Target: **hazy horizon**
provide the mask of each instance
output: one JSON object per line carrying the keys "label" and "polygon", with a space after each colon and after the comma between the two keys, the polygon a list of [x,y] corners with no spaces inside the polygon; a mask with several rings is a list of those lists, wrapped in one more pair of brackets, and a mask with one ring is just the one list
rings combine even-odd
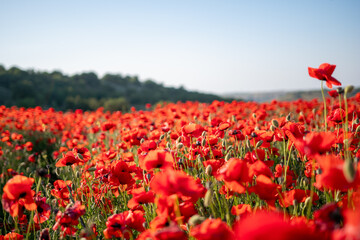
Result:
{"label": "hazy horizon", "polygon": [[228,1],[219,3],[215,1],[183,1],[179,2],[157,1],[108,1],[104,2],[90,1],[73,1],[52,2],[36,0],[31,2],[23,1],[0,2],[0,27],[2,34],[0,41],[0,63],[6,67],[16,66],[24,70],[31,69],[50,72],[56,70],[68,75],[85,72],[94,72],[100,77],[107,73],[136,76],[142,81],[149,79],[166,86],[175,87],[183,86],[188,90],[219,94],[235,92],[256,92],[314,90],[320,89],[320,81],[308,77],[307,67],[317,67],[324,62],[338,65],[332,75],[345,85],[359,85],[360,65],[360,1],[303,1],[299,2],[277,1]]}

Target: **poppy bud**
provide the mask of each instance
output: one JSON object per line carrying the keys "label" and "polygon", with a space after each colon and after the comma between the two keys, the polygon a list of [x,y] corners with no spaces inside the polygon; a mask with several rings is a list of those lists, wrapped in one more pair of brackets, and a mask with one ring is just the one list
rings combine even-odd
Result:
{"label": "poppy bud", "polygon": [[256,118],[256,114],[254,112],[252,115],[253,118]]}
{"label": "poppy bud", "polygon": [[177,140],[177,142],[180,142],[178,143],[182,142],[182,139],[180,135]]}
{"label": "poppy bud", "polygon": [[353,85],[349,85],[345,87],[345,92],[344,90],[345,94],[346,96],[347,94],[352,92],[354,90],[354,86]]}
{"label": "poppy bud", "polygon": [[170,142],[167,142],[166,144],[166,148],[169,148],[170,150],[171,146]]}
{"label": "poppy bud", "polygon": [[202,137],[205,137],[207,133],[208,132],[204,131],[202,133]]}
{"label": "poppy bud", "polygon": [[304,203],[304,209],[306,209],[310,204],[311,197],[307,197]]}
{"label": "poppy bud", "polygon": [[274,118],[271,122],[274,127],[277,128],[279,127],[279,122],[275,119]]}
{"label": "poppy bud", "polygon": [[207,145],[206,144],[206,140],[207,139],[203,138],[201,144],[203,146]]}
{"label": "poppy bud", "polygon": [[230,157],[231,159],[231,156],[230,153],[226,154],[225,159],[226,162],[229,161]]}
{"label": "poppy bud", "polygon": [[246,147],[250,149],[251,149],[251,144],[249,140],[247,138],[246,143]]}
{"label": "poppy bud", "polygon": [[88,172],[92,172],[96,171],[96,167],[92,167],[87,170]]}
{"label": "poppy bud", "polygon": [[297,207],[298,206],[298,202],[295,198],[293,201],[294,208],[295,207]]}
{"label": "poppy bud", "polygon": [[189,225],[192,226],[198,225],[202,223],[205,219],[204,217],[197,214],[193,215],[188,221]]}
{"label": "poppy bud", "polygon": [[276,127],[273,125],[271,125],[270,128],[271,131],[275,131]]}
{"label": "poppy bud", "polygon": [[46,228],[42,230],[40,234],[40,238],[38,239],[43,240],[50,240],[49,228]]}
{"label": "poppy bud", "polygon": [[140,141],[141,144],[145,142],[145,139],[143,137]]}
{"label": "poppy bud", "polygon": [[184,146],[184,144],[182,143],[178,143],[177,145],[177,149],[179,149],[179,150],[183,148]]}
{"label": "poppy bud", "polygon": [[83,160],[83,156],[81,154],[77,153],[77,157],[82,160]]}
{"label": "poppy bud", "polygon": [[161,135],[159,139],[162,140],[165,138],[165,134]]}
{"label": "poppy bud", "polygon": [[355,134],[359,132],[360,132],[360,127],[359,125],[356,129]]}
{"label": "poppy bud", "polygon": [[354,181],[355,177],[356,171],[354,167],[354,165],[350,159],[346,159],[344,164],[343,171],[345,177],[348,182],[351,183]]}
{"label": "poppy bud", "polygon": [[210,176],[212,172],[212,166],[210,165],[208,165],[205,170],[205,173]]}
{"label": "poppy bud", "polygon": [[336,89],[339,94],[343,94],[344,93],[344,89],[341,87],[339,87]]}
{"label": "poppy bud", "polygon": [[221,144],[223,148],[224,147],[226,146],[226,141],[227,140],[223,139]]}
{"label": "poppy bud", "polygon": [[291,121],[291,113],[289,113],[286,117],[286,121],[288,122]]}
{"label": "poppy bud", "polygon": [[210,189],[206,192],[204,200],[204,205],[205,207],[209,207],[212,202],[213,194],[212,190]]}
{"label": "poppy bud", "polygon": [[228,146],[228,148],[226,150],[226,152],[228,152],[232,150],[233,150],[233,146],[232,145]]}
{"label": "poppy bud", "polygon": [[255,148],[258,148],[263,144],[263,140],[261,140],[257,142]]}

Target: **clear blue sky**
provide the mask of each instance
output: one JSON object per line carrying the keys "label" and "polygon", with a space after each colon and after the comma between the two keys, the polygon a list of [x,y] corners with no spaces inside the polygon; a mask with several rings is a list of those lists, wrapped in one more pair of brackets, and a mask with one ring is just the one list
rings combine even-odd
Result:
{"label": "clear blue sky", "polygon": [[21,68],[45,71],[61,70],[65,74],[93,71],[101,77],[105,73],[115,73],[137,75],[141,80],[152,79],[167,86],[178,86],[183,85],[186,89],[217,93],[232,92],[311,89],[320,89],[320,81],[308,77],[307,66],[318,67],[321,63],[326,62],[338,65],[333,75],[345,85],[353,84],[360,87],[360,0],[340,0],[282,0],[261,1],[255,0],[238,1],[184,0],[177,1],[165,0],[122,1],[64,0],[58,1],[40,0],[0,0],[0,63],[6,67],[17,66]]}

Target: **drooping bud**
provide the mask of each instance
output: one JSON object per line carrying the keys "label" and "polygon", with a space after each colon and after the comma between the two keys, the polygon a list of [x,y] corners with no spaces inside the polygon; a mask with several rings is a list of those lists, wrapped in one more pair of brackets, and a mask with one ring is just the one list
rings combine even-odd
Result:
{"label": "drooping bud", "polygon": [[177,149],[180,150],[184,147],[184,144],[180,142],[180,143],[177,144]]}
{"label": "drooping bud", "polygon": [[210,176],[212,174],[212,170],[213,170],[211,165],[208,165],[205,170],[205,173]]}
{"label": "drooping bud", "polygon": [[191,226],[195,226],[201,224],[205,219],[204,217],[197,214],[193,215],[188,221],[189,225]]}
{"label": "drooping bud", "polygon": [[231,156],[229,152],[228,154],[226,154],[225,158],[224,158],[226,162],[229,161],[230,157],[231,159]]}
{"label": "drooping bud", "polygon": [[288,122],[291,121],[291,113],[289,113],[286,117],[286,121]]}
{"label": "drooping bud", "polygon": [[344,93],[344,89],[341,87],[339,87],[335,90],[337,90],[338,94],[343,94]]}
{"label": "drooping bud", "polygon": [[276,128],[280,127],[279,126],[279,122],[275,119],[274,118],[271,122],[272,125]]}
{"label": "drooping bud", "polygon": [[360,132],[360,127],[359,125],[356,129],[355,134],[359,132]]}
{"label": "drooping bud", "polygon": [[263,144],[263,140],[259,140],[256,144],[255,148],[257,149],[258,148]]}
{"label": "drooping bud", "polygon": [[206,144],[206,138],[203,138],[201,144],[203,146],[207,145]]}
{"label": "drooping bud", "polygon": [[354,181],[356,172],[354,166],[354,165],[351,160],[352,159],[346,159],[344,163],[343,170],[344,175],[346,179],[349,183],[352,183]]}
{"label": "drooping bud", "polygon": [[206,193],[204,199],[204,205],[205,207],[209,207],[212,202],[213,198],[213,193],[211,189],[209,189]]}
{"label": "drooping bud", "polygon": [[345,92],[344,90],[345,94],[346,96],[347,94],[352,92],[354,90],[354,86],[353,85],[349,85],[345,87]]}

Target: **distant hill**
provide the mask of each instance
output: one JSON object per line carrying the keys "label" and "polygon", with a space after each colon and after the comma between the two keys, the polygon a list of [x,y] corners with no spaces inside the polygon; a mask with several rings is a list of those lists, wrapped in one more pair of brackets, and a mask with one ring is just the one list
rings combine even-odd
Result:
{"label": "distant hill", "polygon": [[48,72],[42,72],[31,70],[23,70],[16,67],[12,67],[7,69],[0,64],[0,105],[32,107],[39,106],[46,108],[53,107],[58,110],[76,109],[93,110],[103,106],[107,110],[118,110],[127,111],[131,105],[143,109],[146,103],[154,104],[163,101],[172,102],[183,101],[188,101],[211,102],[215,100],[225,101],[230,99],[212,94],[208,94],[192,91],[188,91],[182,87],[177,88],[164,86],[151,80],[140,81],[137,76],[123,76],[119,74],[107,74],[100,78],[94,72],[87,72],[70,76],[64,74],[58,71]]}
{"label": "distant hill", "polygon": [[[288,91],[290,92],[282,91],[265,92],[245,93],[247,92],[239,93],[233,93],[223,94],[222,96],[226,98],[241,99],[248,101],[264,102],[268,102],[272,100],[287,101],[291,101],[299,99],[310,100],[316,98],[320,99],[321,97],[322,99],[321,91],[319,90],[310,90],[308,91]],[[349,93],[349,97],[354,96],[356,93],[360,92],[360,88],[358,87],[354,89],[354,90],[350,95]],[[327,97],[329,96],[327,92],[329,91],[325,90],[325,96]]]}

